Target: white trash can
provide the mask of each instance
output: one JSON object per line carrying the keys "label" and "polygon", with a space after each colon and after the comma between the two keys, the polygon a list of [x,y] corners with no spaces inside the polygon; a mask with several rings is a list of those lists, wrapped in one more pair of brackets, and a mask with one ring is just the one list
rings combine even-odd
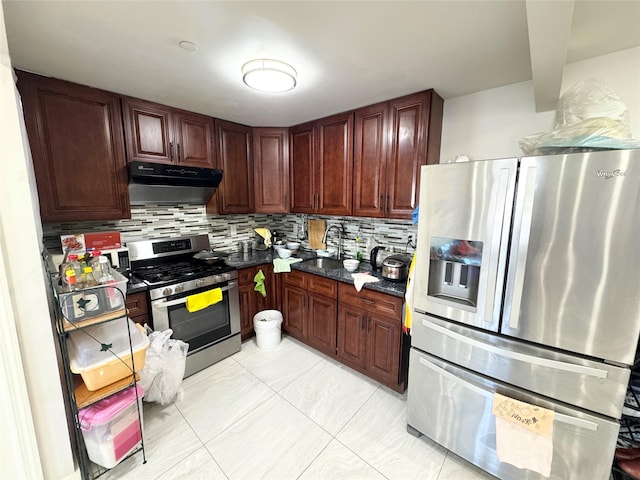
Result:
{"label": "white trash can", "polygon": [[276,310],[265,310],[256,314],[253,318],[254,327],[258,347],[262,349],[267,349],[277,347],[281,340],[281,325],[283,321],[283,317],[281,312]]}

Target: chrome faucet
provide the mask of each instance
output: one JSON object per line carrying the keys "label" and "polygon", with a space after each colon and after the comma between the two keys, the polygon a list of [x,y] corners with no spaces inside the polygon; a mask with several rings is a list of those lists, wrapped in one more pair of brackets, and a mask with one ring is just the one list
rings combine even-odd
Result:
{"label": "chrome faucet", "polygon": [[322,238],[321,242],[326,245],[327,241],[328,231],[334,228],[338,229],[338,242],[337,257],[340,261],[342,258],[342,238],[344,233],[344,224],[334,224],[327,227]]}

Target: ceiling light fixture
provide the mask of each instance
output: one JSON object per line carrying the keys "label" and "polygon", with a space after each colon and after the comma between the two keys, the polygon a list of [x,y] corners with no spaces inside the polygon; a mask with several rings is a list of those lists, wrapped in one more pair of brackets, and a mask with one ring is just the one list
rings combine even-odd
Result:
{"label": "ceiling light fixture", "polygon": [[246,85],[250,87],[264,92],[275,93],[285,92],[293,89],[296,85],[297,72],[293,67],[281,61],[270,59],[258,59],[247,62],[242,66],[243,80]]}

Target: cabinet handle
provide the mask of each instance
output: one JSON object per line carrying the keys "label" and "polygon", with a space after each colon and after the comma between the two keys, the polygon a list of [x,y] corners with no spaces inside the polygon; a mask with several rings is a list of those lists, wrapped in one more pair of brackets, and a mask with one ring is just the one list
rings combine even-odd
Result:
{"label": "cabinet handle", "polygon": [[388,214],[389,210],[389,194],[386,195],[385,212],[387,212]]}
{"label": "cabinet handle", "polygon": [[173,161],[173,157],[174,157],[173,153],[173,149],[174,145],[173,142],[170,142],[170,153],[169,151],[170,155],[170,160]]}
{"label": "cabinet handle", "polygon": [[179,162],[181,161],[180,144],[181,143],[177,143],[177,161]]}
{"label": "cabinet handle", "polygon": [[368,317],[367,322],[367,333],[369,333],[371,324],[371,317]]}
{"label": "cabinet handle", "polygon": [[371,305],[375,304],[375,301],[368,299],[364,298],[360,298],[361,302],[367,304]]}
{"label": "cabinet handle", "polygon": [[385,209],[385,197],[382,193],[380,196],[380,208],[384,213]]}

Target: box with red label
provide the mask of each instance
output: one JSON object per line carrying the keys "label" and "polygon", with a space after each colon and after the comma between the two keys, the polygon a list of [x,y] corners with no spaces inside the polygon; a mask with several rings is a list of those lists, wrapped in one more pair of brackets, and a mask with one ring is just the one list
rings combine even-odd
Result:
{"label": "box with red label", "polygon": [[120,232],[110,231],[112,232],[85,233],[84,236],[85,247],[87,251],[117,249],[122,247]]}

